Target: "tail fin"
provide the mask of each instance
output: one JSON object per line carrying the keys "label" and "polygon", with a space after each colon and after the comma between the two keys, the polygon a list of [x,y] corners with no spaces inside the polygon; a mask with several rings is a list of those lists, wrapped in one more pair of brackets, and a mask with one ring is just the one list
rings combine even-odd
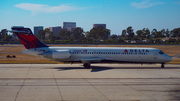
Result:
{"label": "tail fin", "polygon": [[25,47],[27,49],[35,48],[44,47],[48,47],[48,46],[44,44],[37,39],[32,32],[30,28],[18,27],[12,27],[12,29],[13,30],[9,31],[15,33],[18,37],[19,39]]}

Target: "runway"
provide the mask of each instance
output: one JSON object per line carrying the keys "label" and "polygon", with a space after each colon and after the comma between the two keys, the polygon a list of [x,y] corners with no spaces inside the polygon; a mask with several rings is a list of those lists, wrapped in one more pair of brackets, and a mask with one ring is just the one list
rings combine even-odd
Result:
{"label": "runway", "polygon": [[152,64],[154,65],[149,65],[129,64],[92,64],[92,69],[87,69],[83,68],[82,64],[27,64],[0,64],[0,101],[80,101],[122,101],[120,100],[127,101],[180,101],[180,65],[173,65],[167,64],[164,69],[160,68],[160,65]]}

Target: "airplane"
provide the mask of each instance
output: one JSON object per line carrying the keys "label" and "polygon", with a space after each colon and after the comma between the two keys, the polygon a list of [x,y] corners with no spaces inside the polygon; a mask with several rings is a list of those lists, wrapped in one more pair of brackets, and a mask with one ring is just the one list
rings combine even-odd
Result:
{"label": "airplane", "polygon": [[51,47],[44,44],[35,37],[30,28],[26,28],[18,26],[15,26],[10,29],[13,29],[8,31],[14,33],[15,33],[26,49],[22,51],[22,54],[26,54],[38,56],[40,55],[44,58],[56,61],[72,63],[81,62],[85,68],[90,68],[92,63],[139,63],[143,64],[146,63],[148,64],[161,63],[161,68],[164,68],[164,64],[168,62],[172,61],[172,57],[166,54],[162,51],[158,49],[154,48],[140,48],[134,47],[136,48],[128,47],[130,48],[124,47]]}

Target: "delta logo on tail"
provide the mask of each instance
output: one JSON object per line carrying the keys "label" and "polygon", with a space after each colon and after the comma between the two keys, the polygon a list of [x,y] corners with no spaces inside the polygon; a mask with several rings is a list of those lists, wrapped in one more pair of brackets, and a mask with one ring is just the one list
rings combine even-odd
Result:
{"label": "delta logo on tail", "polygon": [[39,41],[34,35],[30,29],[29,28],[19,27],[12,27],[12,32],[16,34],[21,42],[22,42],[26,49],[34,48],[45,47],[49,47]]}

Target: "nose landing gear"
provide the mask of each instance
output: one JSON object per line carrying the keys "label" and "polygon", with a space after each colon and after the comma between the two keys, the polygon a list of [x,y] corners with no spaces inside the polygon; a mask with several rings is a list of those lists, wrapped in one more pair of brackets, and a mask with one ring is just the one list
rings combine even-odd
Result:
{"label": "nose landing gear", "polygon": [[161,68],[164,68],[164,63],[162,63],[161,66]]}

